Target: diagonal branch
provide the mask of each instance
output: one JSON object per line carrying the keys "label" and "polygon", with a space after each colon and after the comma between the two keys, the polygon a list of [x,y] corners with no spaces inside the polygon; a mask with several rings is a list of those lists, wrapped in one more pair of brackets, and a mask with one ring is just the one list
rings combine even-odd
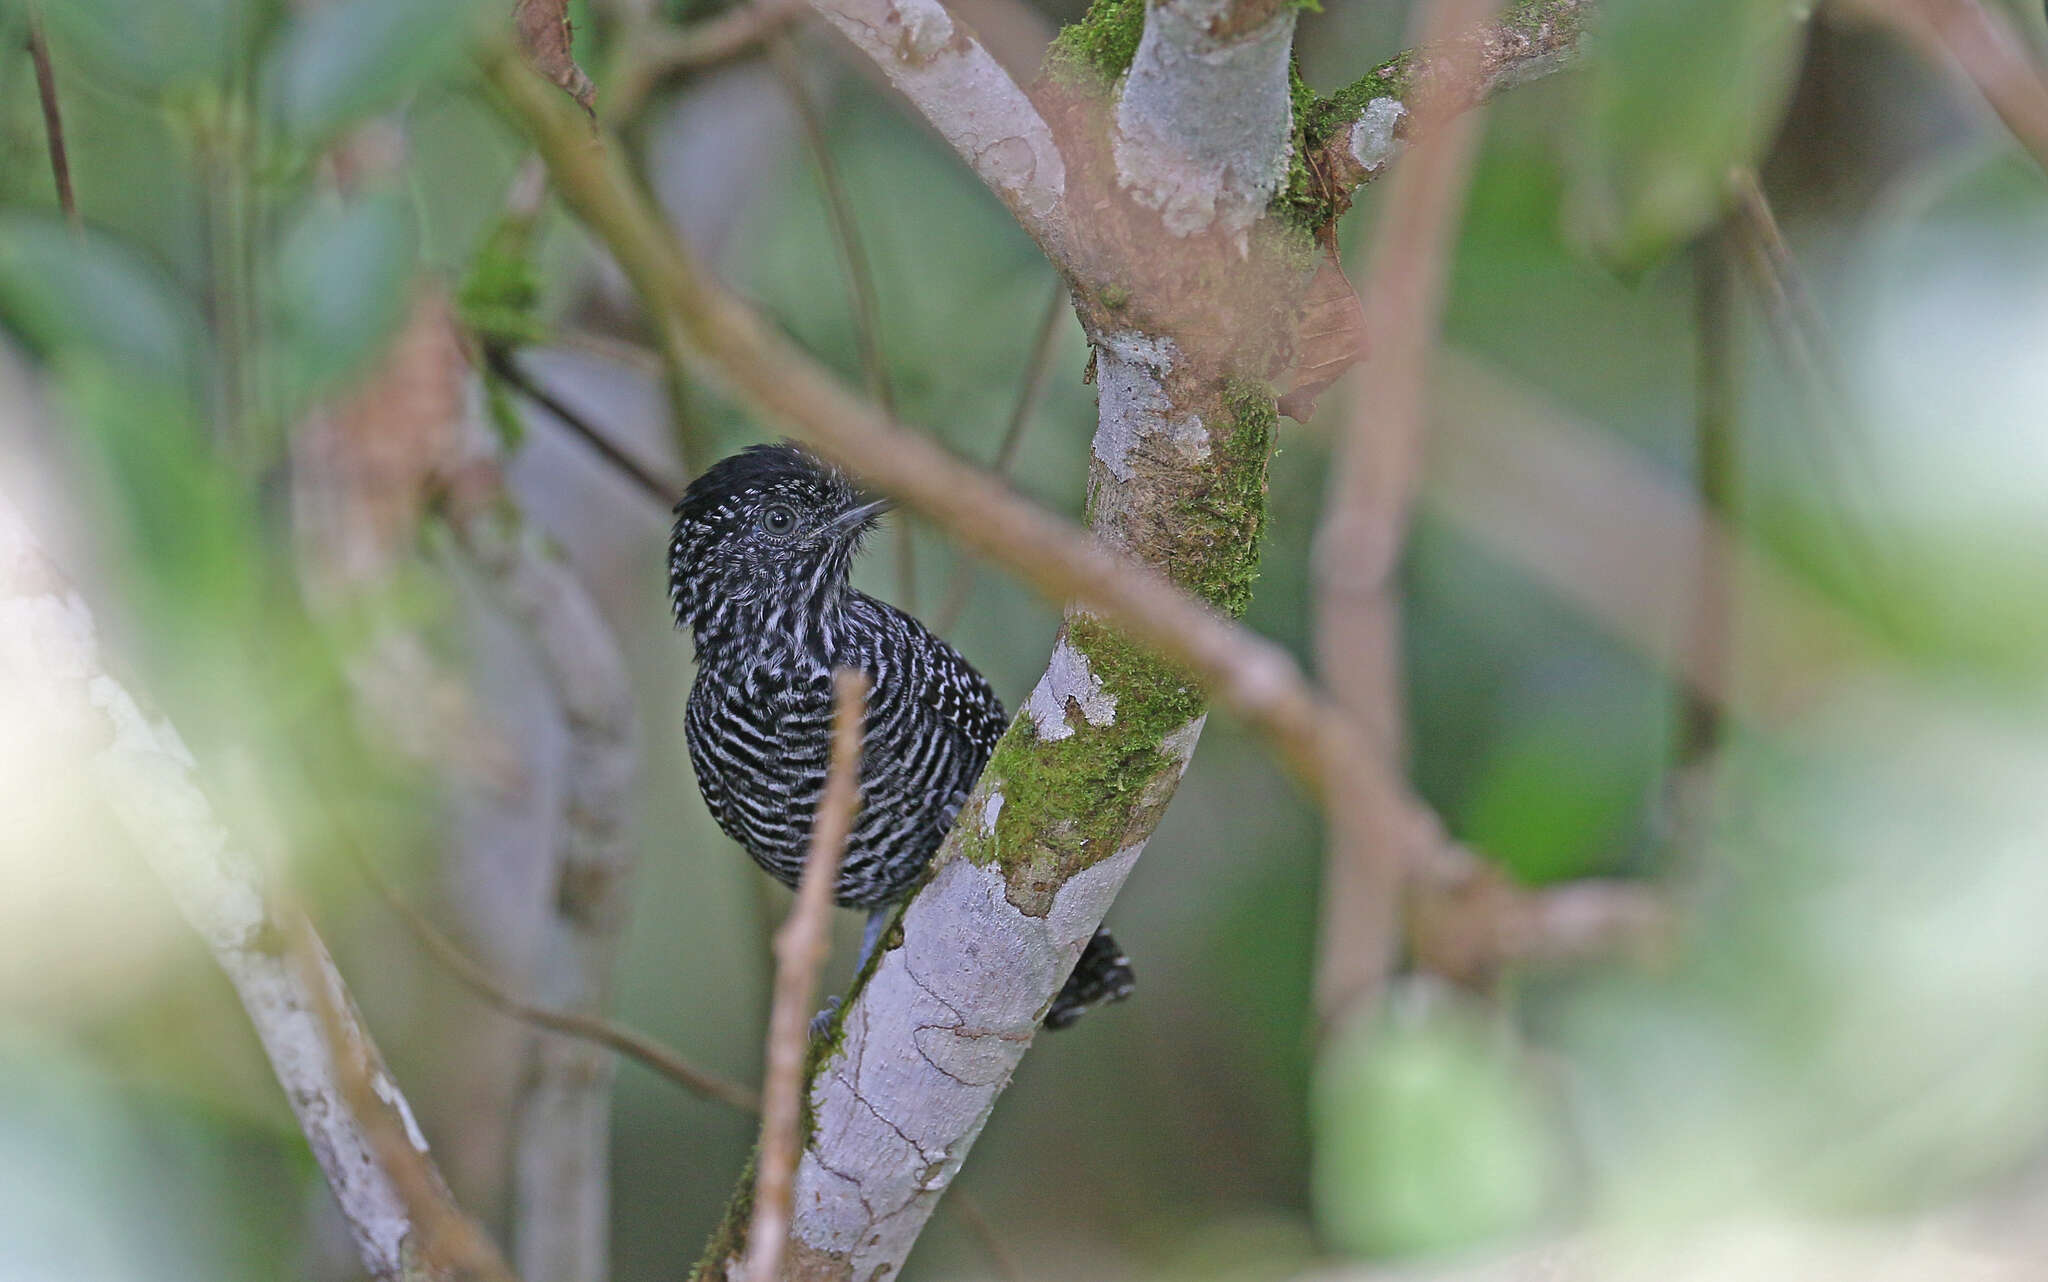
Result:
{"label": "diagonal branch", "polygon": [[[44,717],[90,754],[90,778],[235,988],[339,1205],[366,1272],[381,1280],[444,1276],[448,1262],[433,1260],[413,1198],[423,1200],[434,1219],[451,1222],[464,1218],[438,1175],[404,1097],[385,1069],[332,961],[297,914],[277,907],[254,860],[236,844],[195,779],[195,764],[174,727],[150,713],[102,660],[90,609],[41,551],[15,509],[0,496],[0,670],[29,695],[29,706],[9,708],[9,716]],[[386,1125],[397,1125],[418,1158],[405,1185],[381,1157],[373,1134]],[[346,1088],[349,1071],[365,1076],[383,1117],[373,1124],[359,1114]],[[341,1037],[331,1040],[319,1012],[325,1007]],[[356,1057],[352,1067],[337,1062],[337,1054]],[[306,941],[294,959],[293,940]]]}
{"label": "diagonal branch", "polygon": [[811,0],[818,12],[885,73],[890,82],[941,134],[1056,263],[1063,263],[1067,237],[1066,168],[1052,131],[1032,101],[970,31],[937,0]]}
{"label": "diagonal branch", "polygon": [[58,202],[67,222],[75,234],[83,228],[73,188],[58,92],[47,40],[35,7],[31,4],[28,16],[25,44],[33,65],[44,124],[48,155]]}

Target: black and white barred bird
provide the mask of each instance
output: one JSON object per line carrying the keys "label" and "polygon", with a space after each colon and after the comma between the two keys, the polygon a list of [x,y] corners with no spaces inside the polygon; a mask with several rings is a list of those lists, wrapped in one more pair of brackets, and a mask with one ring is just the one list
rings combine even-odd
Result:
{"label": "black and white barred bird", "polygon": [[[951,827],[1006,724],[1005,709],[986,680],[954,649],[906,613],[849,586],[850,564],[887,505],[866,499],[844,474],[792,445],[760,445],[727,457],[698,477],[679,504],[670,547],[670,596],[678,626],[691,629],[699,667],[686,708],[686,740],[702,794],[717,823],[764,869],[789,886],[798,883],[829,764],[835,668],[856,668],[869,677],[860,783],[861,801],[835,889],[840,905],[871,910],[863,957],[873,947],[890,907],[912,888]],[[1094,1005],[1120,999],[1132,989],[1129,965],[1107,932],[1098,932],[1044,1019],[1048,1027],[1065,1027]]]}

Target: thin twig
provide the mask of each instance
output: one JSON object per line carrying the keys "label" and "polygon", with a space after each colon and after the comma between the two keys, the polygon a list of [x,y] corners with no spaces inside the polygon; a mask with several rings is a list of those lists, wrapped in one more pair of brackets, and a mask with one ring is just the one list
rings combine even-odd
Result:
{"label": "thin twig", "polygon": [[858,783],[867,677],[858,671],[843,668],[835,674],[835,722],[828,776],[813,819],[809,847],[794,905],[774,944],[777,967],[767,1044],[759,1160],[748,1241],[750,1282],[776,1282],[789,1231],[792,1196],[800,1146],[799,1116],[808,1024],[816,1003],[819,973],[830,946],[830,919],[838,873],[859,798]]}
{"label": "thin twig", "polygon": [[[770,61],[799,120],[816,172],[842,267],[857,346],[870,397],[889,417],[896,417],[896,406],[882,341],[878,293],[862,236],[833,154],[820,112],[807,86],[790,37],[779,32],[767,38],[766,48]],[[908,612],[916,612],[917,582],[915,543],[908,521],[899,523],[895,542],[898,603]]]}
{"label": "thin twig", "polygon": [[25,45],[33,63],[46,135],[47,147],[57,198],[61,209],[74,234],[82,234],[82,222],[73,189],[55,75],[39,13],[32,4],[28,15]]}
{"label": "thin twig", "polygon": [[487,345],[485,351],[486,362],[493,373],[542,408],[580,439],[665,513],[678,501],[684,489],[684,483],[642,463],[614,442],[586,418],[521,368],[513,351],[497,345]]}
{"label": "thin twig", "polygon": [[431,1276],[468,1277],[491,1282],[519,1282],[503,1254],[481,1227],[455,1204],[439,1174],[426,1158],[426,1143],[409,1111],[398,1111],[395,1090],[352,1009],[344,1014],[345,996],[331,990],[332,962],[302,912],[289,908],[280,912],[291,960],[311,998],[311,1005],[337,1070],[342,1096],[362,1125],[382,1167],[389,1172],[414,1222],[417,1247]]}
{"label": "thin twig", "polygon": [[635,1029],[601,1017],[548,1008],[509,991],[411,904],[360,848],[344,842],[348,858],[429,957],[485,1003],[516,1020],[552,1032],[583,1038],[624,1055],[692,1093],[750,1115],[759,1113],[759,1096],[752,1090],[695,1066],[671,1049]]}
{"label": "thin twig", "polygon": [[[1457,235],[1465,188],[1479,136],[1480,109],[1483,43],[1468,37],[1499,7],[1490,0],[1438,0],[1418,15],[1421,46],[1441,50],[1428,91],[1413,106],[1415,133],[1428,139],[1395,174],[1385,214],[1377,225],[1365,306],[1374,346],[1366,362],[1370,392],[1356,396],[1348,432],[1338,443],[1335,475],[1315,554],[1318,661],[1322,679],[1369,738],[1383,769],[1396,770],[1407,752],[1400,654],[1400,607],[1393,583],[1420,474],[1431,352],[1437,340],[1448,264]],[[1414,805],[1385,809],[1346,804],[1332,808],[1316,998],[1325,1028],[1356,1011],[1374,1008],[1398,950],[1404,881],[1419,852],[1441,841],[1441,827]]]}
{"label": "thin twig", "polygon": [[619,127],[631,121],[655,91],[684,75],[739,58],[805,16],[808,10],[805,0],[753,0],[684,28],[652,23],[623,35],[619,42],[619,54],[606,81],[599,111],[606,122]]}
{"label": "thin twig", "polygon": [[[1023,368],[1011,412],[990,469],[996,477],[1007,477],[1046,384],[1062,316],[1068,311],[1068,296],[1065,282],[1056,278],[1037,327]],[[934,629],[943,636],[956,624],[973,590],[976,560],[965,556],[957,558],[945,600],[934,616]]]}
{"label": "thin twig", "polygon": [[1825,322],[1754,171],[1744,169],[1730,176],[1735,198],[1727,231],[1754,289],[1779,350],[1785,354],[1806,403],[1813,430],[1796,435],[1810,452],[1816,481],[1837,515],[1834,528],[1844,545],[1842,568],[1854,585],[1854,595],[1875,620],[1896,627],[1887,597],[1872,579],[1880,566],[1895,577],[1907,570],[1911,553],[1879,535],[1880,524],[1859,500],[1849,478],[1853,467],[1867,486],[1876,485],[1848,411],[1852,401],[1842,363]]}
{"label": "thin twig", "polygon": [[[1695,262],[1695,491],[1702,512],[1728,524],[1732,518],[1739,465],[1740,363],[1729,228],[1723,223],[1705,233],[1693,247]],[[1704,538],[1697,553],[1691,611],[1692,647],[1726,679],[1732,660],[1734,586],[1712,540]],[[1719,705],[1690,688],[1684,694],[1673,780],[1679,794],[1674,812],[1681,840],[1690,843],[1703,772],[1719,745],[1723,729]]]}

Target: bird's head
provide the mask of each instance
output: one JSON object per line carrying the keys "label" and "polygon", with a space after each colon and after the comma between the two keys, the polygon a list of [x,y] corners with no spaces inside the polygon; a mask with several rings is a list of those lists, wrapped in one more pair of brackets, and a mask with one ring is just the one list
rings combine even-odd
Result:
{"label": "bird's head", "polygon": [[700,629],[726,611],[802,614],[821,609],[845,587],[853,558],[888,504],[862,493],[845,473],[791,444],[756,445],[716,462],[692,483],[677,508],[670,549],[670,595],[677,623]]}

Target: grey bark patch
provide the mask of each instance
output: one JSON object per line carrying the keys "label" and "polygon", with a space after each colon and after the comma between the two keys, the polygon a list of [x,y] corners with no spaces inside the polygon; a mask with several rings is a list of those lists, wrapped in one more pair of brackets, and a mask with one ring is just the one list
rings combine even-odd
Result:
{"label": "grey bark patch", "polygon": [[[1069,706],[1075,707],[1086,724],[1099,727],[1114,723],[1117,697],[1106,690],[1102,679],[1093,672],[1086,656],[1063,638],[1057,642],[1045,673],[1026,699],[1024,710],[1031,718],[1038,737],[1049,742],[1064,739],[1076,732],[1069,719]],[[1000,801],[993,799],[984,824],[992,829]]]}
{"label": "grey bark patch", "polygon": [[[796,1177],[797,1235],[805,1247],[846,1262],[851,1277],[888,1276],[904,1257],[1035,1034],[1045,999],[1072,968],[1140,852],[1135,846],[1084,870],[1061,887],[1044,917],[1029,917],[1008,902],[1002,872],[958,858],[945,863],[904,914],[904,945],[885,954],[847,1018],[841,1049],[814,1080],[811,1099],[815,1125]],[[829,1169],[818,1154],[831,1153]]]}
{"label": "grey bark patch", "polygon": [[1167,230],[1178,237],[1209,231],[1240,237],[1259,218],[1286,175],[1292,122],[1287,70],[1297,12],[1290,5],[1252,31],[1218,39],[1205,30],[1219,8],[1193,0],[1163,0],[1148,6],[1144,30],[1117,105],[1112,149],[1119,182],[1140,204],[1158,211]]}

